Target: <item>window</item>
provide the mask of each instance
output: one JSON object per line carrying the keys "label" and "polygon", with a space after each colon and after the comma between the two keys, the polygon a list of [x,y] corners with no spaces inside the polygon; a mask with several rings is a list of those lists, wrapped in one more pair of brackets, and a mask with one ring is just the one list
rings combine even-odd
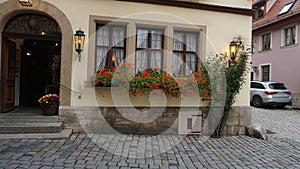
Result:
{"label": "window", "polygon": [[286,13],[290,10],[293,5],[295,1],[292,1],[294,2],[287,3],[281,10],[278,15],[281,15]]}
{"label": "window", "polygon": [[264,5],[262,6],[260,6],[257,11],[257,18],[259,19],[264,17]]}
{"label": "window", "polygon": [[96,69],[110,68],[117,67],[119,63],[125,62],[124,61],[125,57],[126,41],[126,27],[122,26],[115,26],[109,25],[102,26],[104,25],[99,25],[97,26],[96,41]]}
{"label": "window", "polygon": [[197,67],[197,56],[196,51],[197,53],[198,39],[198,33],[194,32],[193,32],[174,31],[173,55],[173,73],[178,76],[182,76],[180,75],[186,76],[191,74],[191,73],[196,71]]}
{"label": "window", "polygon": [[141,71],[147,68],[156,68],[161,69],[162,67],[163,46],[163,30],[157,29],[139,28],[137,29],[136,50],[136,69],[137,71]]}
{"label": "window", "polygon": [[269,84],[269,88],[271,89],[280,90],[286,90],[287,89],[283,83],[271,83],[273,84]]}
{"label": "window", "polygon": [[285,45],[291,45],[296,43],[296,27],[294,26],[287,28],[284,30],[285,34]]}
{"label": "window", "polygon": [[265,89],[265,88],[262,84],[254,82],[251,82],[251,87],[249,88],[261,89]]}
{"label": "window", "polygon": [[268,65],[260,67],[262,68],[262,81],[269,81],[270,79],[270,66]]}
{"label": "window", "polygon": [[271,33],[266,33],[268,34],[263,34],[262,37],[262,51],[266,50],[270,50],[271,48]]}

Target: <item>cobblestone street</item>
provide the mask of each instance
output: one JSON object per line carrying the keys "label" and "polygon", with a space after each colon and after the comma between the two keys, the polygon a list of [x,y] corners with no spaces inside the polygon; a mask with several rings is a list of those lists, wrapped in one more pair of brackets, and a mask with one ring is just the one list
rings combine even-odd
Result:
{"label": "cobblestone street", "polygon": [[284,109],[275,109],[267,108],[263,109],[253,108],[254,110],[252,114],[252,122],[254,122],[260,124],[266,129],[272,132],[274,132],[273,134],[269,134],[269,137],[278,138],[289,138],[294,139],[300,141],[300,110],[296,110],[288,108]]}
{"label": "cobblestone street", "polygon": [[[266,128],[279,134],[270,134],[269,140],[261,140],[244,136],[213,138],[206,140],[202,137],[194,136],[190,136],[183,138],[176,136],[140,136],[128,135],[124,136],[110,135],[101,135],[95,139],[96,143],[88,136],[83,134],[73,134],[69,140],[36,140],[14,139],[0,139],[0,168],[102,168],[188,168],[300,168],[300,142],[296,140],[299,139],[299,126],[300,112],[296,110],[254,109],[253,118],[255,122],[263,124]],[[170,145],[179,142],[173,147]]]}

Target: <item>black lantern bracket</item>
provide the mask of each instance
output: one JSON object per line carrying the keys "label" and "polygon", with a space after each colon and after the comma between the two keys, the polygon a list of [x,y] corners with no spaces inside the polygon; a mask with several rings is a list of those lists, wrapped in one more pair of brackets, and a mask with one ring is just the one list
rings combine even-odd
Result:
{"label": "black lantern bracket", "polygon": [[81,60],[81,52],[82,52],[84,47],[85,37],[84,31],[83,31],[79,28],[74,35],[75,39],[75,50],[78,54],[79,59],[79,63]]}

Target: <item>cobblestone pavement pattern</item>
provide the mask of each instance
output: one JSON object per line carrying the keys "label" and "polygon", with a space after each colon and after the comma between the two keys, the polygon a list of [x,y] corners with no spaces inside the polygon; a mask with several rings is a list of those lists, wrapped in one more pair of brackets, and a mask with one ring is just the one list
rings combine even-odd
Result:
{"label": "cobblestone pavement pattern", "polygon": [[[124,136],[108,135],[101,135],[99,139],[101,144],[95,144],[86,134],[74,134],[67,140],[36,140],[14,139],[0,139],[0,168],[39,168],[43,169],[52,168],[119,168],[123,169],[130,168],[168,168],[172,169],[179,168],[262,168],[300,168],[300,142],[296,140],[294,136],[299,134],[294,134],[299,127],[293,123],[299,121],[299,111],[293,110],[271,110],[257,109],[253,115],[253,119],[263,123],[268,128],[272,128],[273,131],[279,133],[278,136],[273,136],[266,140],[261,140],[244,136],[237,136],[217,138],[211,138],[205,142],[201,136],[190,136],[186,137],[174,147],[170,148],[171,143],[179,139],[177,136],[140,136],[128,135]],[[166,152],[160,154],[159,152],[168,148]],[[135,157],[147,156],[144,158],[135,158]],[[297,127],[293,129],[290,128]]]}
{"label": "cobblestone pavement pattern", "polygon": [[274,134],[270,134],[267,136],[275,138],[289,138],[294,139],[298,141],[300,141],[300,110],[288,109],[290,108],[282,109],[270,109],[272,108],[266,109],[267,108],[261,109],[253,108],[254,110],[252,114],[252,122],[254,122],[260,124],[266,129],[272,132]]}

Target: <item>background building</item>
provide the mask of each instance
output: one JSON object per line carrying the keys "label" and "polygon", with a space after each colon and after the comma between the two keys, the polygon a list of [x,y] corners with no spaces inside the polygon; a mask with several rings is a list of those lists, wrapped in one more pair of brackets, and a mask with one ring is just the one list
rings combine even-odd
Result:
{"label": "background building", "polygon": [[253,66],[258,68],[253,73],[253,80],[270,81],[277,81],[284,82],[288,88],[292,91],[293,99],[293,105],[299,107],[300,79],[298,78],[298,73],[300,70],[299,66],[300,62],[299,56],[300,48],[298,44],[299,40],[299,27],[300,1],[294,0],[271,0],[267,1],[263,0],[253,0],[253,8],[256,11],[253,20],[252,29],[254,49],[254,52],[252,56]]}

